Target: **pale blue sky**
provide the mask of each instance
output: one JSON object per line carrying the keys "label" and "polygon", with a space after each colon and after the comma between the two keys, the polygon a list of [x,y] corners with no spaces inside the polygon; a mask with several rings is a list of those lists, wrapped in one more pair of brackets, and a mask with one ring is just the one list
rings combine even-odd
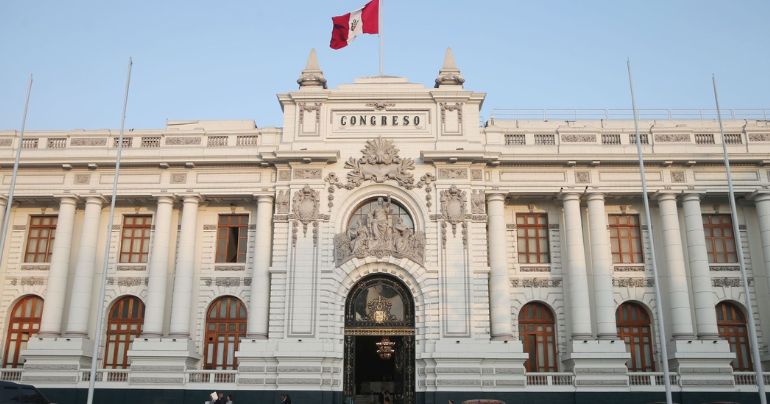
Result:
{"label": "pale blue sky", "polygon": [[[361,7],[366,0],[305,1],[177,0],[0,0],[0,129],[19,129],[28,73],[35,74],[28,129],[118,128],[128,56],[134,57],[134,72],[128,111],[127,128],[162,128],[166,119],[254,119],[258,126],[280,126],[283,118],[274,94],[296,89],[296,80],[311,47],[318,50],[319,61],[331,87],[377,73],[377,36],[363,36],[339,52],[329,49],[331,17]],[[447,46],[451,46],[469,89],[488,93],[482,116],[488,116],[492,108],[629,108],[625,58],[631,57],[639,108],[714,108],[709,75],[717,73],[722,108],[770,108],[770,2],[765,0],[527,1],[428,1],[384,0],[385,74],[405,76],[431,87]]]}

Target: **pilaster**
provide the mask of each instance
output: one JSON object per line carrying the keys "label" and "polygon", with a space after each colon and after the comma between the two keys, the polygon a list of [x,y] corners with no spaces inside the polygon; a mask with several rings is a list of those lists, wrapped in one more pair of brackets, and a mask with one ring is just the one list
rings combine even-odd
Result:
{"label": "pilaster", "polygon": [[488,211],[488,237],[490,268],[489,290],[490,300],[491,335],[493,340],[508,340],[513,338],[510,293],[510,279],[508,275],[507,260],[505,240],[506,240],[505,228],[504,205],[505,196],[501,194],[492,194],[487,197]]}
{"label": "pilaster", "polygon": [[589,227],[591,242],[591,249],[592,267],[594,282],[595,310],[598,338],[603,339],[617,339],[617,328],[615,320],[615,305],[613,297],[612,270],[612,260],[607,227],[607,219],[604,204],[604,195],[600,193],[592,193],[587,196],[588,205]]}
{"label": "pilaster", "polygon": [[267,339],[268,333],[270,286],[270,279],[269,272],[271,251],[273,204],[273,197],[265,195],[256,196],[257,206],[256,230],[251,290],[251,299],[249,305],[247,329],[248,338]]}
{"label": "pilaster", "polygon": [[712,287],[700,203],[700,195],[691,193],[683,196],[682,201],[685,218],[688,251],[696,318],[696,329],[698,337],[702,339],[718,339],[718,333],[715,308],[716,300]]}
{"label": "pilaster", "polygon": [[97,243],[102,207],[104,200],[102,196],[88,195],[85,202],[85,213],[82,227],[77,261],[74,275],[74,279],[65,331],[65,335],[73,337],[87,337],[93,297],[93,285],[95,278]]}
{"label": "pilaster", "polygon": [[49,268],[48,281],[44,303],[39,336],[44,337],[52,337],[57,336],[61,333],[63,312],[67,291],[67,282],[72,244],[72,238],[77,200],[73,195],[61,196],[54,241],[52,248],[51,261]]}

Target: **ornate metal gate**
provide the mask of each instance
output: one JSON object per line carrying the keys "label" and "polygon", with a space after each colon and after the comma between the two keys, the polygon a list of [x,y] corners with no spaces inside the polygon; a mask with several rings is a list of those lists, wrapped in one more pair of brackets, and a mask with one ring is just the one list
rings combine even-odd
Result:
{"label": "ornate metal gate", "polygon": [[356,368],[366,364],[356,363],[357,345],[363,337],[376,337],[380,340],[375,344],[380,360],[392,360],[394,369],[400,380],[395,380],[401,388],[393,392],[392,403],[414,404],[415,400],[415,364],[414,307],[412,296],[406,287],[394,277],[383,275],[374,275],[363,279],[354,286],[346,301],[345,326],[344,394],[348,402],[357,395]]}

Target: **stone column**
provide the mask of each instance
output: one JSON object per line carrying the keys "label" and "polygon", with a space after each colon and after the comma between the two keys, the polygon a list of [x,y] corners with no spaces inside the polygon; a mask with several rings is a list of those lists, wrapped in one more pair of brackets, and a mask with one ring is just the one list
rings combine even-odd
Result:
{"label": "stone column", "polygon": [[[97,243],[102,206],[104,199],[100,196],[88,196],[85,205],[85,214],[81,234],[77,260],[68,314],[68,319],[65,334],[75,336],[87,336],[91,309],[90,305],[93,293],[93,284],[95,275],[96,255],[98,247]],[[106,237],[110,237],[111,229],[108,229]]]}
{"label": "stone column", "polygon": [[170,231],[174,198],[169,195],[160,195],[158,199],[154,222],[154,232],[148,267],[148,282],[145,314],[142,335],[148,337],[156,337],[162,335],[166,296],[169,250],[170,252]]}
{"label": "stone column", "polygon": [[[0,195],[0,228],[2,225],[2,223],[5,216],[5,212],[7,207],[8,199],[9,198],[4,195]],[[11,226],[10,222],[8,227],[10,230]]]}
{"label": "stone column", "polygon": [[503,340],[512,339],[513,334],[510,296],[511,290],[506,251],[506,222],[504,214],[505,194],[492,194],[487,197],[488,229],[487,237],[489,252],[489,263],[490,267],[489,288],[491,327],[491,338],[497,340]]}
{"label": "stone column", "polygon": [[594,281],[595,311],[597,326],[597,334],[600,339],[617,339],[617,331],[612,279],[613,270],[611,252],[607,228],[608,226],[604,203],[604,195],[600,193],[591,193],[587,197],[592,266]]}
{"label": "stone column", "polygon": [[270,295],[270,279],[269,270],[271,259],[273,200],[272,196],[261,195],[257,197],[256,229],[254,251],[254,257],[252,271],[251,295],[248,314],[247,332],[248,338],[266,339],[268,335],[269,305]]}
{"label": "stone column", "polygon": [[192,293],[194,277],[195,249],[195,244],[197,229],[197,215],[200,196],[196,195],[186,195],[183,200],[183,204],[180,235],[179,236],[172,304],[170,331],[170,336],[177,337],[189,337],[190,329],[190,311],[192,303]]}
{"label": "stone column", "polygon": [[700,338],[714,339],[718,338],[718,332],[715,308],[716,302],[711,283],[711,279],[702,217],[700,205],[700,196],[696,194],[685,194],[682,199],[685,218],[685,223],[690,267],[696,318],[696,327],[697,333]]}
{"label": "stone column", "polygon": [[667,282],[669,309],[671,314],[672,336],[676,339],[692,339],[694,336],[687,278],[685,267],[684,255],[679,224],[676,196],[671,193],[664,193],[657,196],[660,211],[665,258],[665,277]]}
{"label": "stone column", "polygon": [[589,301],[588,284],[580,206],[580,193],[567,193],[562,196],[565,221],[564,226],[565,230],[567,259],[566,266],[568,285],[568,293],[571,324],[573,339],[584,339],[592,337],[590,313],[591,309]]}
{"label": "stone column", "polygon": [[770,193],[762,193],[753,197],[754,202],[756,207],[759,225],[759,229],[761,237],[761,242],[763,251],[765,268],[766,274],[770,274]]}
{"label": "stone column", "polygon": [[42,337],[54,337],[61,334],[63,309],[67,292],[67,283],[74,222],[77,200],[76,196],[62,196],[60,200],[57,222],[53,244],[46,291],[39,334]]}

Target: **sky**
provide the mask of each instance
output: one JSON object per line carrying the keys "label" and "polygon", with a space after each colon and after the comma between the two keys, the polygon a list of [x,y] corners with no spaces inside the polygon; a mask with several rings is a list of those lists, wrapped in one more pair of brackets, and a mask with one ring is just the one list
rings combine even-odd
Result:
{"label": "sky", "polygon": [[[163,128],[167,119],[253,119],[259,127],[282,126],[282,113],[275,94],[293,91],[310,49],[314,47],[330,88],[378,73],[378,37],[371,35],[359,37],[348,47],[335,51],[329,48],[331,17],[362,7],[366,0],[283,1],[235,0],[0,0],[0,130],[20,128],[29,73],[35,75],[27,124],[29,130],[53,130],[119,128],[129,56],[134,59],[126,127],[142,129]],[[488,93],[482,111],[483,118],[502,108],[631,108],[625,61],[631,59],[638,107],[643,108],[715,108],[710,74],[717,75],[721,108],[770,108],[770,1],[764,0],[563,0],[472,0],[382,0],[385,75],[399,75],[432,88],[446,48],[450,46],[465,79],[465,89]]]}

